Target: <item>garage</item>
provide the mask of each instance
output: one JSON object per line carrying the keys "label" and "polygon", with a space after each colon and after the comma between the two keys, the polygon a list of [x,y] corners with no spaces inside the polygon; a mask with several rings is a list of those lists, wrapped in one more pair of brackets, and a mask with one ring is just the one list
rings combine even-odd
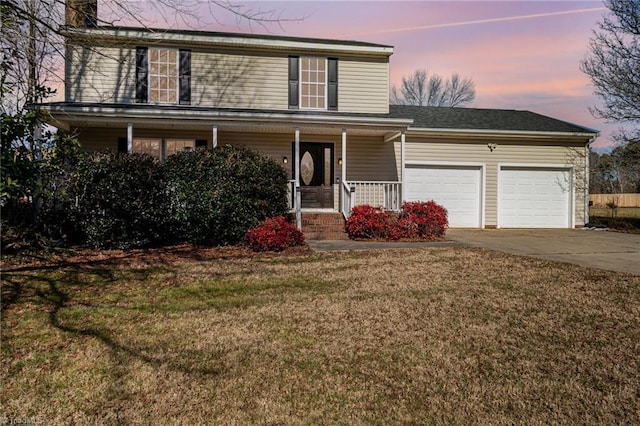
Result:
{"label": "garage", "polygon": [[572,178],[571,169],[558,167],[534,167],[500,166],[498,184],[498,226],[502,228],[572,228],[572,188]]}
{"label": "garage", "polygon": [[465,165],[413,165],[407,164],[405,171],[405,197],[407,201],[426,201],[433,200],[448,209],[449,227],[482,227],[482,195],[483,167],[478,165],[469,166]]}

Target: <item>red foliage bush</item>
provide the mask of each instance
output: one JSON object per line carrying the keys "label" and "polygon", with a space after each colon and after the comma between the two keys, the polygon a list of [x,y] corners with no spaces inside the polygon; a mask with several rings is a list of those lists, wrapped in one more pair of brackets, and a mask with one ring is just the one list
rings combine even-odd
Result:
{"label": "red foliage bush", "polygon": [[245,235],[245,240],[248,246],[253,250],[257,252],[270,251],[282,251],[289,247],[298,246],[304,244],[304,236],[301,231],[296,228],[296,226],[288,222],[282,215],[274,218],[267,218],[257,226],[249,230]]}
{"label": "red foliage bush", "polygon": [[389,213],[379,208],[375,208],[369,205],[361,205],[353,208],[350,216],[345,223],[345,231],[351,239],[365,239],[386,238],[391,222],[391,218]]}
{"label": "red foliage bush", "polygon": [[444,238],[448,223],[447,212],[445,208],[432,201],[426,202],[408,202],[403,204],[401,213],[396,218],[381,209],[365,205],[354,207],[351,215],[345,224],[345,229],[350,239],[388,239],[392,240],[409,239],[436,240]]}
{"label": "red foliage bush", "polygon": [[[406,235],[400,238],[418,238],[428,240],[440,239],[443,238],[448,227],[448,214],[446,209],[433,201],[426,202],[404,202],[396,227],[401,229],[397,232],[404,231],[408,231]],[[411,224],[410,226],[405,224]]]}

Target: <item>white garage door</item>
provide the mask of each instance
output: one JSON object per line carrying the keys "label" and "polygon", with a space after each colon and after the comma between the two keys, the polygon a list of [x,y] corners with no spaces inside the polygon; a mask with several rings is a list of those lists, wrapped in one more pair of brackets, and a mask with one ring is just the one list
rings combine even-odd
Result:
{"label": "white garage door", "polygon": [[469,167],[463,166],[411,166],[407,165],[405,172],[406,187],[405,194],[407,201],[426,201],[433,200],[448,210],[449,227],[481,227],[482,197],[482,168],[478,166]]}
{"label": "white garage door", "polygon": [[498,217],[498,226],[505,228],[512,227],[529,228],[566,228],[571,227],[570,215],[571,203],[571,174],[569,169],[506,167],[502,166],[500,170],[499,180]]}

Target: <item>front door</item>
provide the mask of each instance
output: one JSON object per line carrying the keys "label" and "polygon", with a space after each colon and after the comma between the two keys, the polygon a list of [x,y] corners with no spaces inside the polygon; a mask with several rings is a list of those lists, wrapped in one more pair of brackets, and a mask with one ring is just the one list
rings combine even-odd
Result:
{"label": "front door", "polygon": [[[299,163],[300,171],[301,208],[334,208],[333,185],[333,169],[334,145],[329,143],[322,143],[300,142],[300,159]],[[295,158],[295,145],[294,143],[292,158]]]}

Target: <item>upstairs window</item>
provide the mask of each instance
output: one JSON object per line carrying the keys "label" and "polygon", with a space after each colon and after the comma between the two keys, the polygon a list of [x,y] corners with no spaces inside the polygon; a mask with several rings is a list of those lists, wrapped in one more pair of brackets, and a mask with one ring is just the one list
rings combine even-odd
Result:
{"label": "upstairs window", "polygon": [[326,109],[326,89],[327,85],[326,78],[326,60],[323,58],[301,58],[301,76],[300,83],[301,89],[300,106],[304,109]]}
{"label": "upstairs window", "polygon": [[291,56],[289,59],[289,109],[338,110],[338,60],[334,58],[310,57],[303,57]]}
{"label": "upstairs window", "polygon": [[191,51],[166,48],[157,48],[137,47],[136,52],[136,103],[176,104],[187,105],[191,104]]}
{"label": "upstairs window", "polygon": [[148,84],[149,90],[148,95],[150,103],[170,103],[174,104],[178,102],[178,51],[174,49],[159,49],[153,48],[149,50],[149,69]]}

